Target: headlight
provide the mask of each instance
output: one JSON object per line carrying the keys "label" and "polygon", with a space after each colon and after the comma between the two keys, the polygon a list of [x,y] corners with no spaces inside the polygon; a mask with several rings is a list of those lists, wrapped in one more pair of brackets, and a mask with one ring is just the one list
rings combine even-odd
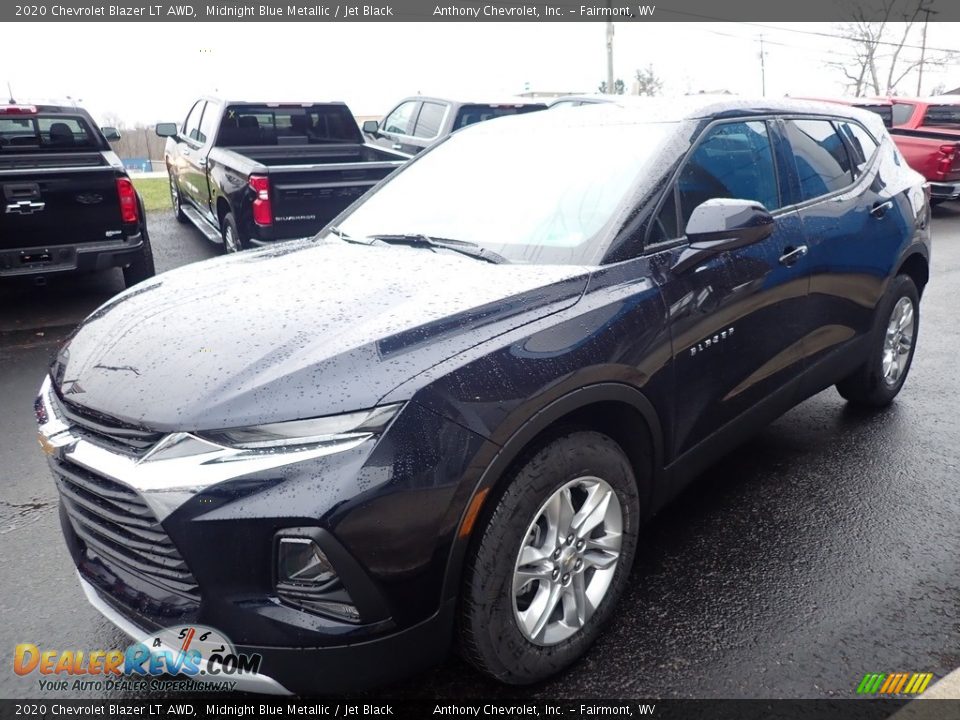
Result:
{"label": "headlight", "polygon": [[193,433],[197,436],[223,446],[245,449],[262,449],[331,443],[363,438],[380,434],[402,407],[403,403],[398,403],[346,414],[239,428]]}

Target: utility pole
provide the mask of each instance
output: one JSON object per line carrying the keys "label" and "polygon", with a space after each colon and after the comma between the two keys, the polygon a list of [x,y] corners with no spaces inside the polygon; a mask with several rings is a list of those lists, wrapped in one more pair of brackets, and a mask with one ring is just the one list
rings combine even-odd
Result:
{"label": "utility pole", "polygon": [[759,38],[760,46],[761,79],[762,85],[762,95],[764,98],[766,94],[765,71],[765,61],[764,38],[763,34],[760,34]]}
{"label": "utility pole", "polygon": [[921,57],[919,67],[917,89],[917,96],[921,96],[921,88],[923,75],[923,71],[925,63],[925,51],[927,35],[927,30],[929,19],[931,14],[937,14],[937,12],[927,8],[921,9],[925,14],[922,36]]}
{"label": "utility pole", "polygon": [[606,84],[607,90],[607,94],[614,94],[613,48],[614,29],[614,25],[612,21],[607,21],[606,26],[607,70],[607,80]]}

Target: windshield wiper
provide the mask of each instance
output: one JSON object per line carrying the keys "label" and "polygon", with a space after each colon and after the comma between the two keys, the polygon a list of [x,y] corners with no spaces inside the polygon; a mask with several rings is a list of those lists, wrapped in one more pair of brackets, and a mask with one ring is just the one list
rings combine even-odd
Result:
{"label": "windshield wiper", "polygon": [[433,249],[446,249],[474,258],[486,261],[495,264],[504,264],[510,262],[505,257],[493,251],[467,241],[439,238],[416,233],[406,234],[380,234],[371,236],[374,240],[386,243]]}
{"label": "windshield wiper", "polygon": [[[353,237],[344,232],[338,227],[330,227],[327,232],[344,241],[356,244],[361,244],[365,245],[369,244]],[[319,239],[321,235],[317,235],[314,239]]]}

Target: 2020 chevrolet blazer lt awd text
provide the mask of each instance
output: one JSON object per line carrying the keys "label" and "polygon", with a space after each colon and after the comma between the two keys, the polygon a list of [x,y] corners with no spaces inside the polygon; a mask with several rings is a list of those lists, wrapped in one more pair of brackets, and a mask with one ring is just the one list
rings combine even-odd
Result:
{"label": "2020 chevrolet blazer lt awd text", "polygon": [[789,101],[718,100],[703,97],[537,113],[478,124],[429,149],[348,209],[317,237],[194,264],[138,284],[96,310],[57,353],[36,404],[41,436],[60,490],[63,531],[86,595],[109,618],[134,636],[189,622],[211,627],[263,661],[239,686],[273,692],[337,692],[381,682],[440,661],[453,643],[480,670],[508,683],[529,683],[559,671],[585,652],[615,611],[636,555],[638,528],[699,472],[752,431],[832,384],[850,404],[883,407],[899,393],[911,365],[930,253],[929,205],[922,179],[905,165],[877,116],[854,108]]}

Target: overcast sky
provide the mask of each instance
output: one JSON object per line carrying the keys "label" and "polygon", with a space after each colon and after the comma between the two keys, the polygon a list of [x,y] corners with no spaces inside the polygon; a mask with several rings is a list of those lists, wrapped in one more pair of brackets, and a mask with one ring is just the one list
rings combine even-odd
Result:
{"label": "overcast sky", "polygon": [[[606,75],[604,22],[580,23],[120,23],[7,23],[0,49],[0,83],[10,82],[18,102],[76,99],[100,120],[113,114],[127,123],[182,119],[195,96],[211,93],[235,99],[304,101],[345,100],[358,115],[383,115],[402,97],[418,93],[470,97],[504,96],[527,90],[593,92]],[[842,41],[816,34],[837,32],[831,24],[657,23],[617,23],[615,27],[615,74],[629,83],[636,69],[651,64],[664,82],[664,94],[722,90],[748,95],[761,95],[760,34],[764,35],[767,95],[841,95],[844,89],[839,71],[827,67],[828,60],[850,60],[853,49]],[[960,23],[930,23],[928,47],[960,48]],[[940,85],[960,87],[960,63],[924,74],[924,93]],[[905,95],[916,91],[916,77],[902,84]],[[904,49],[905,57],[919,56],[919,50]]]}

